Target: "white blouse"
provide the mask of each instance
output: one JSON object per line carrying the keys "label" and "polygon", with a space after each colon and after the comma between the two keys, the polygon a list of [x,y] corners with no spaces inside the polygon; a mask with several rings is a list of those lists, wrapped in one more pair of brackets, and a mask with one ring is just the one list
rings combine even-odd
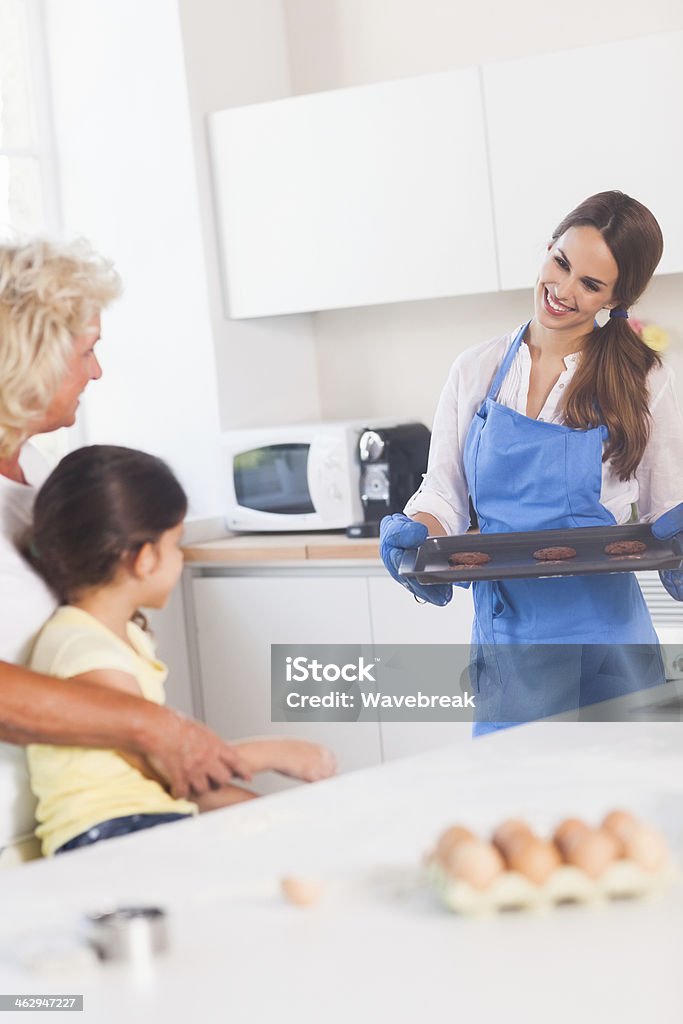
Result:
{"label": "white blouse", "polygon": [[[0,661],[25,664],[36,635],[56,607],[56,600],[44,582],[24,561],[14,544],[15,539],[31,522],[36,490],[48,475],[49,467],[40,453],[28,442],[21,451],[20,464],[29,485],[23,485],[0,475],[0,589],[4,601],[0,618]],[[25,748],[0,742],[0,849],[14,839],[31,835],[35,826],[35,799],[31,793],[27,771]]]}
{"label": "white blouse", "polygon": [[[404,508],[405,514],[411,516],[421,512],[433,515],[450,535],[461,534],[469,528],[468,492],[463,463],[465,440],[473,418],[486,396],[499,366],[522,325],[512,332],[467,350],[458,357],[452,367],[438,404],[434,420],[427,472],[420,487]],[[650,522],[683,501],[683,419],[674,388],[672,371],[668,366],[653,367],[648,377],[649,407],[652,419],[650,437],[635,477],[621,482],[609,462],[602,464],[601,502],[621,525],[632,520],[632,505],[637,504],[639,521]],[[531,368],[531,357],[527,344],[521,344],[497,397],[499,403],[525,415]],[[564,357],[565,366],[537,418],[551,423],[563,423],[558,407],[577,366],[579,354]]]}

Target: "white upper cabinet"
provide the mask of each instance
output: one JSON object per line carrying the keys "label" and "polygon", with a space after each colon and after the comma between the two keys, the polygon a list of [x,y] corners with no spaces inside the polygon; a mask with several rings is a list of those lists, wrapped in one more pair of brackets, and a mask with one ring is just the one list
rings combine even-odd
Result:
{"label": "white upper cabinet", "polygon": [[484,90],[489,136],[495,222],[503,290],[533,286],[545,246],[554,228],[571,209],[590,194],[609,189],[620,189],[647,205],[659,220],[665,239],[665,251],[658,273],[683,272],[683,196],[679,180],[683,157],[683,120],[680,113],[683,96],[683,31],[484,66]]}
{"label": "white upper cabinet", "polygon": [[334,91],[222,111],[211,116],[210,131],[226,294],[230,317],[244,318],[492,291],[498,288],[479,70],[471,69]]}
{"label": "white upper cabinet", "polygon": [[683,272],[683,194],[678,185],[678,170],[683,164],[683,31],[362,87],[344,89],[223,111],[210,116],[210,129],[227,309],[234,319],[531,287],[550,234],[565,214],[589,194],[616,187],[648,205],[662,225],[666,249],[658,273]]}

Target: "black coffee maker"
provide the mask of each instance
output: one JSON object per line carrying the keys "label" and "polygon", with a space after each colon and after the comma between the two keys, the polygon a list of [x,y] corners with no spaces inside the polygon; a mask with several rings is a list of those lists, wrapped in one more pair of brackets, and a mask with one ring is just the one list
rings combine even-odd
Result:
{"label": "black coffee maker", "polygon": [[358,456],[360,463],[360,494],[364,515],[363,522],[349,526],[346,532],[348,537],[370,537],[379,535],[379,523],[384,516],[402,511],[408,500],[418,488],[426,471],[431,434],[427,427],[420,423],[407,423],[389,427],[375,428],[369,427],[361,432],[358,444]]}

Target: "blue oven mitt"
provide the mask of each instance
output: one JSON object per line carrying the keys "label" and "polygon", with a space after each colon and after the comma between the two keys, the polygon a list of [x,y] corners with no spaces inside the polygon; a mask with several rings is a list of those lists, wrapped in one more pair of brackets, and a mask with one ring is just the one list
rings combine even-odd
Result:
{"label": "blue oven mitt", "polygon": [[445,606],[452,598],[452,584],[434,584],[424,585],[414,580],[401,577],[398,571],[404,551],[419,547],[426,539],[428,535],[427,527],[402,514],[394,514],[383,518],[380,524],[380,555],[391,576],[420,599],[439,606]]}
{"label": "blue oven mitt", "polygon": [[[656,519],[651,527],[653,535],[659,539],[670,539],[676,537],[683,547],[683,502]],[[683,601],[683,568],[678,569],[662,570],[658,573],[662,583],[670,595],[676,600]]]}

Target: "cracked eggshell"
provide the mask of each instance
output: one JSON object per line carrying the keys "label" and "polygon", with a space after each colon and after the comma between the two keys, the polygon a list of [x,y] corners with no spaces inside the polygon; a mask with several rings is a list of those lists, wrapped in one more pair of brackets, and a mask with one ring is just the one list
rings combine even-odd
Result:
{"label": "cracked eggshell", "polygon": [[283,877],[280,884],[282,893],[287,902],[300,907],[311,906],[317,903],[321,897],[323,892],[323,886],[321,882],[311,879],[307,879],[292,877]]}

